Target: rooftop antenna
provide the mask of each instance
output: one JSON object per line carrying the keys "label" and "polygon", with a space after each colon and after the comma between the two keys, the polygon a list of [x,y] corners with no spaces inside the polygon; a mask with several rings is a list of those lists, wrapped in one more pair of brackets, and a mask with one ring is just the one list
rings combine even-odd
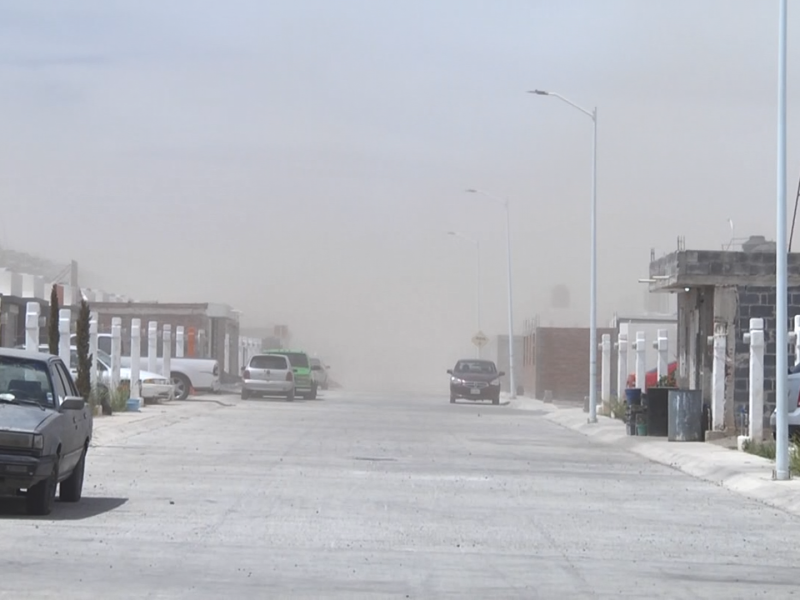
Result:
{"label": "rooftop antenna", "polygon": [[730,249],[734,242],[735,238],[734,231],[735,233],[735,228],[734,223],[731,218],[728,218],[728,223],[730,227],[731,231],[731,237],[727,245],[727,247],[724,247],[724,250],[730,250]]}
{"label": "rooftop antenna", "polygon": [[796,197],[790,234],[788,246],[788,252],[791,253],[793,237],[797,215],[798,209],[798,203],[800,203],[800,181],[798,181],[798,188]]}

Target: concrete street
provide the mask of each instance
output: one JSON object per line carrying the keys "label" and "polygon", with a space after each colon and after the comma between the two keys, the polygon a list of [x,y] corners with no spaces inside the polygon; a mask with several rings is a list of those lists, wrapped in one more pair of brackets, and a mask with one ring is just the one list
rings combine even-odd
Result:
{"label": "concrete street", "polygon": [[544,418],[544,411],[516,409],[512,406],[449,404],[447,397],[376,396],[329,392],[323,400],[288,402],[216,396],[217,402],[188,402],[145,408],[141,415],[97,418],[97,440],[89,455],[85,497],[78,505],[58,504],[49,518],[28,518],[17,500],[0,504],[2,565],[0,569],[0,598],[546,598],[787,598],[800,595],[800,582],[793,547],[800,534],[800,518],[610,445],[602,444]]}

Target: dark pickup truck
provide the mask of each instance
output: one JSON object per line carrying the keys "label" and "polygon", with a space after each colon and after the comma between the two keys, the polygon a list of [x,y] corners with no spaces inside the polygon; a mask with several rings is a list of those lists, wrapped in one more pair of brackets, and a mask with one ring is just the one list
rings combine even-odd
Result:
{"label": "dark pickup truck", "polygon": [[86,455],[92,435],[93,423],[91,407],[79,396],[70,372],[59,357],[47,354],[2,348],[0,352],[0,495],[19,495],[24,491],[27,513],[34,515],[47,515],[52,511],[57,488],[60,484],[59,499],[65,502],[78,502],[82,493]]}

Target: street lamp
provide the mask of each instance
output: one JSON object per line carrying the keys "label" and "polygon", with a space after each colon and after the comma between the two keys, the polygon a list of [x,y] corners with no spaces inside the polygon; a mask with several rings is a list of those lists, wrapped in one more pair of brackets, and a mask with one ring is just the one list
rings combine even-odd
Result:
{"label": "street lamp", "polygon": [[512,400],[516,398],[516,389],[514,359],[514,341],[513,318],[512,266],[511,239],[510,216],[509,199],[502,200],[484,191],[476,189],[467,189],[466,192],[471,193],[480,194],[493,201],[503,205],[506,211],[507,255],[508,301],[508,327],[509,349],[509,376],[510,392]]}
{"label": "street lamp", "polygon": [[787,124],[786,120],[787,90],[787,0],[779,0],[778,79],[777,186],[776,275],[776,448],[776,457],[775,480],[790,480],[788,461],[788,412],[786,391],[788,367],[788,331],[788,289],[786,227],[786,214]]}
{"label": "street lamp", "polygon": [[[480,248],[480,241],[472,238],[462,233],[455,231],[447,231],[448,235],[461,238],[468,242],[474,244],[476,247],[477,261],[477,268],[476,272],[477,278],[476,302],[477,322],[477,331],[481,332],[481,271]],[[481,359],[482,351],[481,346],[477,346],[477,357]]]}
{"label": "street lamp", "polygon": [[589,391],[590,404],[589,409],[589,423],[597,422],[597,339],[597,241],[596,237],[597,205],[596,199],[597,179],[597,107],[590,111],[556,93],[540,90],[534,90],[527,92],[538,95],[555,97],[590,117],[593,123],[592,181],[591,203],[590,274],[590,361],[589,368],[590,372]]}

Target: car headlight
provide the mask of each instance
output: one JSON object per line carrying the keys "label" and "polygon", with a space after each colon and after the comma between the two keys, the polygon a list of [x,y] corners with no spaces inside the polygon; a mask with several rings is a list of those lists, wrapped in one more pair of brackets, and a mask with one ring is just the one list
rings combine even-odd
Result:
{"label": "car headlight", "polygon": [[500,379],[498,378],[493,380],[490,383],[490,385],[495,386],[499,386],[500,384]]}
{"label": "car headlight", "polygon": [[167,379],[163,379],[151,378],[152,379],[147,379],[143,380],[144,385],[145,384],[158,384],[163,385],[168,383]]}
{"label": "car headlight", "polygon": [[0,445],[7,448],[28,449],[43,449],[43,437],[39,434],[5,431],[7,432],[0,432]]}
{"label": "car headlight", "polygon": [[451,377],[451,383],[455,384],[456,385],[462,385],[465,383],[464,380],[456,377]]}

